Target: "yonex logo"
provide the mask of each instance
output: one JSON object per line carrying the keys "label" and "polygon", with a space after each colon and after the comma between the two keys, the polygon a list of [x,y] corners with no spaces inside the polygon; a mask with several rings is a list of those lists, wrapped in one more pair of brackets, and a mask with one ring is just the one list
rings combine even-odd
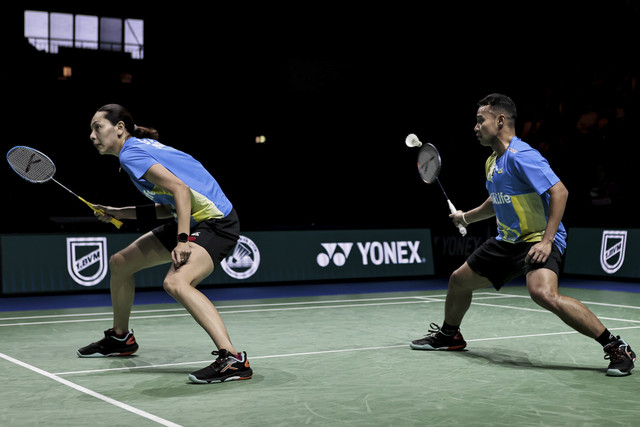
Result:
{"label": "yonex logo", "polygon": [[[362,265],[374,265],[405,264],[422,263],[423,261],[418,252],[420,241],[374,241],[370,242],[356,242],[356,246],[360,254],[360,261]],[[342,242],[340,243],[320,243],[324,251],[317,255],[316,262],[321,267],[327,267],[332,261],[334,265],[341,267],[346,263],[354,243],[348,242]]]}
{"label": "yonex logo", "polygon": [[256,244],[251,239],[241,235],[236,245],[231,254],[226,257],[221,263],[222,269],[231,277],[237,279],[245,279],[252,276],[258,269],[260,264],[260,252]]}
{"label": "yonex logo", "polygon": [[35,161],[33,160],[36,155],[36,153],[32,153],[32,155],[31,155],[28,163],[25,170],[25,173],[27,173],[30,171],[31,165],[37,163],[41,161],[41,159],[36,159]]}
{"label": "yonex logo", "polygon": [[[325,249],[326,253],[322,253],[318,254],[317,258],[317,262],[319,266],[324,267],[328,266],[331,261],[337,266],[341,266],[345,264],[346,260],[348,257],[353,246],[353,243],[321,243],[321,246]],[[341,252],[336,252],[336,248],[340,248]]]}

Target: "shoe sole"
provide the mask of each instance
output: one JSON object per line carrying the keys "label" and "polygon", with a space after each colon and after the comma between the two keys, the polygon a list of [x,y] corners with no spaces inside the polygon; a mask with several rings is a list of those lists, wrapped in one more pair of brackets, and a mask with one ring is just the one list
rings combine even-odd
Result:
{"label": "shoe sole", "polygon": [[615,369],[608,369],[606,375],[609,376],[614,376],[618,377],[630,375],[633,370],[633,368],[628,371],[622,371]]}
{"label": "shoe sole", "polygon": [[81,354],[78,350],[77,353],[78,357],[85,358],[93,358],[110,357],[125,356],[129,356],[133,354],[137,351],[137,349],[129,352],[113,353],[105,354],[99,353],[85,354]]}
{"label": "shoe sole", "polygon": [[239,380],[248,380],[252,378],[252,373],[247,376],[232,376],[220,379],[202,380],[197,378],[190,373],[188,377],[191,382],[199,384],[204,384],[219,383],[232,381]]}
{"label": "shoe sole", "polygon": [[411,343],[410,346],[412,349],[419,350],[445,351],[458,351],[462,350],[466,347],[466,343],[461,345],[446,347],[438,347],[440,348],[433,347],[427,344],[423,345],[419,345]]}

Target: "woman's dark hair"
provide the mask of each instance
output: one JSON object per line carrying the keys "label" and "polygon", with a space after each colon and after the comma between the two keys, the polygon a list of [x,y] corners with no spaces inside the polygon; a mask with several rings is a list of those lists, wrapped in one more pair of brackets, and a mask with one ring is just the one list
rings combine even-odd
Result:
{"label": "woman's dark hair", "polygon": [[489,106],[492,113],[505,114],[508,120],[515,120],[517,116],[517,111],[515,103],[507,96],[502,94],[495,93],[488,95],[478,102],[478,107]]}
{"label": "woman's dark hair", "polygon": [[123,122],[126,130],[135,137],[140,138],[148,138],[157,140],[159,137],[158,131],[154,128],[138,126],[135,123],[132,116],[126,108],[118,104],[107,104],[98,109],[97,112],[105,112],[104,117],[114,126],[121,121]]}

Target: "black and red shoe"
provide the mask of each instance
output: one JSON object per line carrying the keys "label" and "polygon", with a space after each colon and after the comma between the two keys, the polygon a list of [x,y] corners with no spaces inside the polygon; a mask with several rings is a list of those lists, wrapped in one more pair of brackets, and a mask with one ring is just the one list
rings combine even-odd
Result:
{"label": "black and red shoe", "polygon": [[219,357],[210,365],[200,370],[191,373],[188,377],[191,382],[203,384],[210,383],[217,383],[238,380],[247,380],[251,378],[253,373],[245,351],[235,356],[226,349],[211,352],[215,356]]}
{"label": "black and red shoe", "polygon": [[460,332],[458,332],[452,335],[447,335],[442,332],[440,326],[431,322],[430,327],[429,334],[423,338],[410,342],[410,348],[418,350],[440,350],[457,351],[464,349],[467,345]]}
{"label": "black and red shoe", "polygon": [[636,360],[636,355],[625,341],[618,336],[616,341],[609,344],[604,347],[605,354],[604,358],[610,361],[607,371],[607,376],[624,376],[629,375],[634,368],[634,363]]}
{"label": "black and red shoe", "polygon": [[95,342],[77,350],[77,356],[85,358],[117,356],[127,356],[131,355],[137,351],[139,346],[138,345],[132,331],[128,331],[124,336],[120,337],[117,336],[115,330],[112,328],[105,331],[104,332],[105,337],[99,341]]}

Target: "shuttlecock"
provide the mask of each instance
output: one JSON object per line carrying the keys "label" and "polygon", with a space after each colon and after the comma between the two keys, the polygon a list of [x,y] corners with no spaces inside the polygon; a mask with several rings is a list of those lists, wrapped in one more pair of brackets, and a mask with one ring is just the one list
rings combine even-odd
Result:
{"label": "shuttlecock", "polygon": [[406,138],[405,142],[408,147],[418,147],[423,146],[421,142],[415,134],[409,134]]}

